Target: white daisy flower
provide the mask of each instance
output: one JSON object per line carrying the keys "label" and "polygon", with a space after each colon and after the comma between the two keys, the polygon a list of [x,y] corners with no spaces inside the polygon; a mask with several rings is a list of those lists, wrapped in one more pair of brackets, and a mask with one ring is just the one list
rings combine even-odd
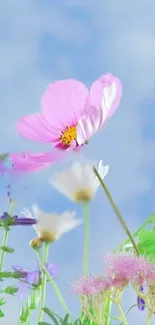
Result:
{"label": "white daisy flower", "polygon": [[82,221],[75,218],[75,212],[71,212],[67,211],[61,214],[62,215],[58,215],[55,213],[46,213],[41,210],[37,205],[33,205],[32,208],[32,214],[29,210],[25,209],[22,213],[25,217],[31,218],[35,218],[38,222],[33,226],[42,242],[53,242],[59,238],[62,234],[69,231],[74,228],[78,226]]}
{"label": "white daisy flower", "polygon": [[[67,169],[65,169],[55,175],[53,179],[49,179],[50,183],[54,185],[54,187],[64,194],[70,199],[77,202],[81,203],[88,202],[92,200],[99,186],[99,181],[95,175],[93,170],[93,166],[91,164],[73,163],[71,167]],[[109,170],[109,166],[104,166],[101,160],[98,165],[97,170],[103,180],[105,176],[106,176]]]}

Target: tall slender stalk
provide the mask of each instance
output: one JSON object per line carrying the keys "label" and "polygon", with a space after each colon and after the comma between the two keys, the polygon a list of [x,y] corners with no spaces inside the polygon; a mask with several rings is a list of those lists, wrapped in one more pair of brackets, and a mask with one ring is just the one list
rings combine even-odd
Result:
{"label": "tall slender stalk", "polygon": [[128,325],[128,323],[124,313],[122,309],[120,304],[117,304],[118,312],[119,310],[120,317],[122,321],[123,325]]}
{"label": "tall slender stalk", "polygon": [[[6,247],[7,246],[8,238],[9,229],[4,229],[2,244],[3,247]],[[5,255],[5,251],[3,249],[1,253],[0,264],[0,272],[2,271],[4,260]],[[12,201],[11,200],[9,212],[9,216],[12,216],[14,206],[14,202]]]}
{"label": "tall slender stalk", "polygon": [[[131,242],[134,248],[137,255],[139,255],[139,251],[137,246],[131,233],[121,213],[111,195],[102,179],[99,174],[95,167],[94,168],[94,172],[100,183],[107,197],[109,202],[117,217],[123,229],[127,235],[128,237],[128,242],[132,241]],[[111,302],[110,298],[107,298],[105,306],[103,312],[106,313],[107,316],[105,318],[105,325],[110,325],[110,317],[109,317],[111,310],[112,304],[112,300]]]}
{"label": "tall slender stalk", "polygon": [[[135,238],[140,232],[142,230],[148,225],[151,223],[150,218],[151,217],[148,217],[142,226],[138,228],[139,229],[135,231],[132,235],[133,238]],[[131,241],[130,240],[129,238],[127,239],[123,242],[124,243],[120,245],[114,252],[114,253],[119,251],[120,250]]]}
{"label": "tall slender stalk", "polygon": [[60,292],[58,287],[57,286],[57,285],[53,279],[50,275],[44,263],[44,262],[40,256],[39,252],[36,249],[36,255],[37,253],[38,260],[42,268],[46,274],[47,276],[47,278],[52,286],[55,292],[55,293],[57,296],[66,314],[69,314],[71,320],[73,323],[73,320],[69,310],[65,303],[65,302]]}
{"label": "tall slender stalk", "polygon": [[112,197],[105,184],[99,174],[95,167],[94,169],[94,172],[98,179],[101,185],[104,190],[107,197],[116,215],[121,225],[128,237],[132,244],[134,249],[137,254],[138,255],[139,255],[139,251],[137,246],[131,233],[121,213]]}
{"label": "tall slender stalk", "polygon": [[151,312],[148,308],[147,318],[146,321],[146,325],[150,325],[151,323],[151,319],[153,315],[152,310]]}
{"label": "tall slender stalk", "polygon": [[[7,246],[8,234],[9,230],[5,229],[3,235],[2,246],[5,247]],[[3,249],[1,253],[0,264],[0,273],[2,271],[4,260],[5,255],[5,251]]]}
{"label": "tall slender stalk", "polygon": [[83,274],[86,275],[87,275],[88,271],[89,252],[90,235],[90,219],[89,210],[89,206],[88,204],[84,204],[83,206],[84,216],[84,249],[83,266]]}
{"label": "tall slender stalk", "polygon": [[[44,313],[43,308],[45,307],[46,291],[47,274],[44,271],[42,281],[42,292],[41,299],[40,310],[38,318],[38,320],[37,324],[42,321],[43,315]],[[44,265],[47,262],[48,258],[48,254],[50,245],[49,243],[45,243],[44,250],[44,254],[43,259]]]}

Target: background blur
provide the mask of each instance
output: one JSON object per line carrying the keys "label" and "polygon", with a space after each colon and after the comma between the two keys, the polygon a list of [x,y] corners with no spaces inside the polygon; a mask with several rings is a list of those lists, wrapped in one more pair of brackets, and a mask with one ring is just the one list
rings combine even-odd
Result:
{"label": "background blur", "polygon": [[[61,0],[57,1],[47,0],[28,0],[24,2],[20,0],[0,0],[0,152],[32,150],[36,152],[50,147],[34,143],[19,136],[15,129],[15,124],[18,118],[25,114],[33,113],[40,110],[40,97],[49,83],[57,79],[77,78],[89,87],[94,80],[102,74],[110,72],[121,79],[124,87],[123,92],[123,98],[119,109],[103,130],[94,137],[83,153],[85,160],[89,157],[94,160],[102,159],[104,163],[110,165],[110,171],[106,179],[106,183],[119,206],[131,230],[134,231],[155,209],[154,205],[155,153],[155,133],[154,129],[155,119],[154,109],[155,105],[155,75],[154,71],[155,61],[155,5],[154,0],[125,1],[121,0]],[[57,169],[62,168],[61,164],[27,177],[25,176],[11,181],[7,175],[0,179],[0,211],[7,211],[6,184],[11,183],[13,198],[17,200],[16,210],[17,214],[25,207],[30,207],[32,203],[37,203],[43,210],[62,212],[66,209],[76,210],[80,218],[82,212],[80,208],[55,191],[48,182],[48,178]],[[67,304],[75,317],[79,314],[79,304],[77,298],[71,293],[70,282],[82,271],[83,237],[83,227],[78,228],[67,234],[51,247],[49,261],[58,265],[58,283]],[[125,238],[122,230],[101,189],[100,188],[92,205],[91,226],[91,249],[90,270],[94,273],[103,271],[100,262],[102,256],[109,252]],[[29,246],[29,241],[36,236],[33,228],[26,228],[18,227],[11,230],[9,244],[15,248],[16,252],[7,256],[5,263],[6,270],[13,265],[21,265],[30,269],[34,269],[35,265],[27,265],[32,261],[36,261],[35,254]],[[5,319],[0,319],[0,325],[17,325],[20,304],[17,298],[9,297],[9,314],[7,306]],[[64,314],[50,287],[48,287],[47,306],[61,314]],[[140,312],[135,308],[129,313],[129,324],[144,324],[144,312]],[[136,298],[133,292],[129,290],[126,295],[125,309],[136,303]],[[0,240],[2,237],[2,230],[0,230]],[[31,324],[35,323],[34,317]]]}

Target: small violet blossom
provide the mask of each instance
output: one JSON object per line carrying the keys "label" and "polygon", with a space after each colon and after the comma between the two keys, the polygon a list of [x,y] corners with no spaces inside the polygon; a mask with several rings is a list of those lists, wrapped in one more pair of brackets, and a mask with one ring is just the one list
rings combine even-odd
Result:
{"label": "small violet blossom", "polygon": [[17,216],[16,215],[11,217],[8,213],[9,212],[3,212],[3,213],[0,217],[0,227],[3,226],[17,226],[15,225],[24,226],[30,226],[35,224],[38,222],[34,219],[26,218],[21,218]]}
{"label": "small violet blossom", "polygon": [[[42,272],[38,270],[32,271],[28,271],[19,266],[13,266],[13,269],[18,272],[19,272],[21,276],[19,285],[18,296],[20,300],[22,300],[29,285],[33,287],[34,287],[40,284],[43,271],[44,273],[43,269]],[[45,265],[49,273],[52,278],[56,278],[57,274],[57,269],[56,265],[49,263],[45,263]]]}
{"label": "small violet blossom", "polygon": [[[142,300],[142,298],[138,296],[137,298],[137,302],[138,308],[141,312],[142,311],[145,309],[145,302],[143,298]],[[139,292],[143,293],[144,291],[144,290],[143,286],[140,286],[139,288]]]}

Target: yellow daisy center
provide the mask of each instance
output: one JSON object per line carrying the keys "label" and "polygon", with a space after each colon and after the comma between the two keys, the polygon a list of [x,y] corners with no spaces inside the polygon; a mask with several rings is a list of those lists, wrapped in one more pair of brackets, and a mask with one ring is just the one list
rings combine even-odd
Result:
{"label": "yellow daisy center", "polygon": [[42,230],[41,232],[40,230],[40,235],[39,237],[42,242],[55,242],[57,239],[57,234],[55,232],[45,231],[47,230]]}
{"label": "yellow daisy center", "polygon": [[82,190],[77,191],[74,196],[74,200],[77,202],[86,202],[84,203],[89,202],[92,200],[92,193],[90,189],[90,191],[85,189],[80,189]]}
{"label": "yellow daisy center", "polygon": [[72,126],[74,127],[67,127],[66,130],[61,132],[62,133],[60,137],[61,142],[65,145],[69,146],[72,141],[75,140],[76,140],[76,134],[77,136],[76,130],[76,126]]}

